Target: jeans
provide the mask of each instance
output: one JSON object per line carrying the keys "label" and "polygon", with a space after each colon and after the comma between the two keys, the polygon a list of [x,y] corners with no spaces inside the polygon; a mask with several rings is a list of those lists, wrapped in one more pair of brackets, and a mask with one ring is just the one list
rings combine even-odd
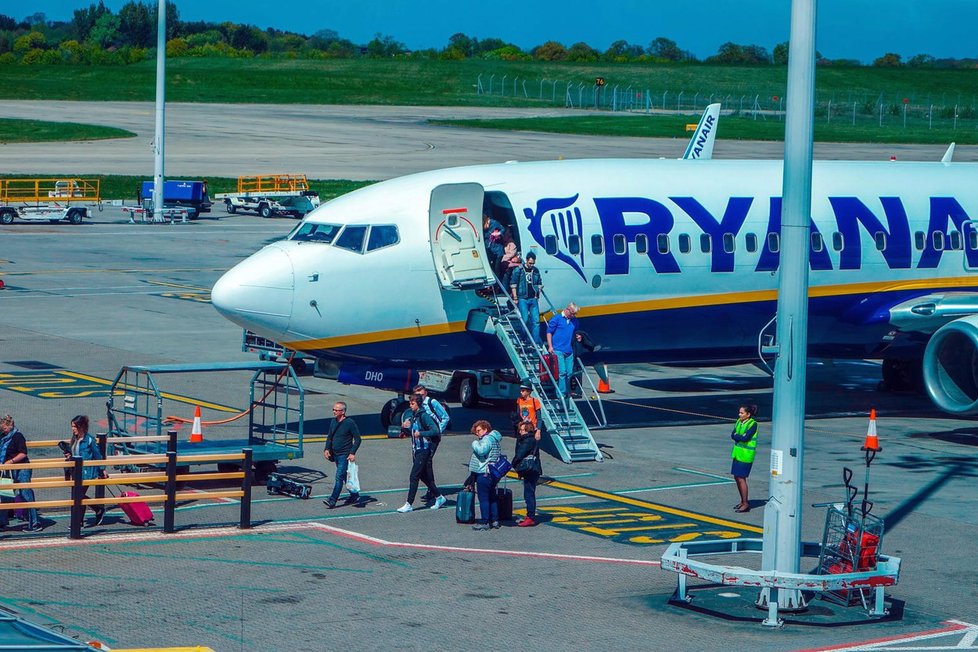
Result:
{"label": "jeans", "polygon": [[517,301],[520,315],[530,333],[533,340],[538,346],[542,346],[542,341],[540,335],[540,325],[539,304],[537,298],[522,298]]}
{"label": "jeans", "polygon": [[433,497],[439,496],[440,492],[429,472],[431,455],[432,453],[430,449],[421,449],[413,451],[413,464],[410,476],[409,489],[406,503],[410,504],[414,502],[420,479],[428,488],[429,494]]}
{"label": "jeans", "polygon": [[430,489],[435,485],[435,477],[433,469],[433,459],[441,440],[441,436],[428,438],[429,447],[429,451],[426,469],[428,480],[426,484],[429,488],[428,495],[432,498],[436,497],[438,494]]}
{"label": "jeans", "polygon": [[535,490],[536,484],[539,478],[539,474],[532,472],[523,473],[523,485],[524,499],[526,506],[526,513],[528,517],[533,518],[536,513],[536,499]]}
{"label": "jeans", "polygon": [[570,393],[570,377],[573,372],[574,362],[575,358],[573,352],[564,352],[555,350],[554,353],[557,358],[559,376],[558,383],[560,391],[567,397]]}
{"label": "jeans", "polygon": [[336,470],[334,486],[331,494],[329,500],[335,504],[346,483],[348,467],[349,463],[347,454],[338,455],[334,454],[332,459],[336,465]]}
{"label": "jeans", "polygon": [[481,520],[483,524],[499,521],[498,498],[496,491],[497,480],[493,479],[488,473],[478,475],[476,484],[480,510]]}
{"label": "jeans", "polygon": [[[13,475],[14,482],[19,483],[27,483],[31,482],[32,474],[32,469],[14,470]],[[15,490],[15,494],[20,496],[24,502],[35,502],[35,495],[33,489],[19,489]],[[28,527],[33,528],[39,525],[39,518],[37,509],[32,508],[27,510],[28,518]]]}

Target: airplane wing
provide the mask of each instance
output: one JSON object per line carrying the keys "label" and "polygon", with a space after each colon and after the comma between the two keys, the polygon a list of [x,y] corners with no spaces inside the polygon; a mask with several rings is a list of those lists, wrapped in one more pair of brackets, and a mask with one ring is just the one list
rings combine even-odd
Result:
{"label": "airplane wing", "polygon": [[705,159],[711,159],[721,104],[715,103],[707,106],[691,138],[682,158],[694,160]]}

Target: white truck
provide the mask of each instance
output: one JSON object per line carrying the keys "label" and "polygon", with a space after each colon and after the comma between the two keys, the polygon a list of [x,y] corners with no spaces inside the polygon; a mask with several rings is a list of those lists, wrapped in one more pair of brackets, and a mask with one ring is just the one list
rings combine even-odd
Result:
{"label": "white truck", "polygon": [[430,391],[447,396],[457,395],[458,401],[463,407],[469,408],[475,406],[480,400],[493,401],[501,400],[514,401],[519,397],[520,380],[513,370],[442,370],[438,371],[420,371],[420,382]]}
{"label": "white truck", "polygon": [[264,218],[278,216],[287,216],[300,218],[320,205],[320,198],[316,191],[310,190],[305,175],[295,174],[272,174],[238,177],[237,192],[216,194],[214,199],[223,199],[227,213],[233,214],[239,211],[252,211]]}
{"label": "white truck", "polygon": [[100,184],[99,179],[46,179],[31,178],[27,179],[0,179],[0,224],[9,225],[16,219],[24,221],[57,223],[63,221],[78,225],[86,218],[90,217],[90,206],[95,205],[101,209]]}

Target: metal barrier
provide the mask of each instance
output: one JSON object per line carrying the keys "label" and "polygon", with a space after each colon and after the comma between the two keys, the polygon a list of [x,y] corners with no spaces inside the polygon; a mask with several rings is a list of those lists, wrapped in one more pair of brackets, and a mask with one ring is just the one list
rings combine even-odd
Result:
{"label": "metal barrier", "polygon": [[[9,490],[71,488],[71,498],[65,499],[0,504],[0,510],[35,509],[62,507],[70,507],[69,539],[80,539],[85,510],[88,506],[108,506],[139,502],[152,503],[163,503],[164,511],[163,533],[175,533],[175,510],[177,501],[228,498],[240,498],[239,529],[251,529],[251,492],[253,481],[252,448],[243,448],[241,453],[182,455],[175,453],[177,431],[169,431],[166,437],[142,437],[133,439],[158,441],[167,440],[168,451],[160,455],[113,455],[101,460],[83,460],[76,456],[67,460],[45,459],[25,464],[0,464],[1,471],[53,469],[71,470],[71,479],[33,478],[29,483],[13,483],[4,486]],[[123,477],[82,480],[82,472],[85,467],[131,466],[134,457],[138,464],[165,464],[164,472],[128,473]],[[200,493],[177,493],[177,483],[192,480],[241,480],[241,489]],[[105,487],[151,483],[164,483],[164,494],[122,497],[105,497]],[[177,467],[201,462],[225,462],[240,463],[241,471],[206,473],[177,473]],[[30,448],[57,446],[58,440],[29,442]],[[99,434],[97,438],[104,457],[106,446],[106,434]],[[87,487],[96,487],[96,498],[85,498]]]}

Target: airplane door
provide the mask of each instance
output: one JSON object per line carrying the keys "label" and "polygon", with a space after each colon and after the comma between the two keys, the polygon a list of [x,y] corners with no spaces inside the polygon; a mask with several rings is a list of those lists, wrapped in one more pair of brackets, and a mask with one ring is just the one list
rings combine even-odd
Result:
{"label": "airplane door", "polygon": [[971,272],[978,272],[978,265],[972,264],[973,257],[978,257],[978,222],[972,220],[968,220],[963,223],[961,231],[963,240],[962,246],[964,250],[964,256],[963,260],[965,270]]}
{"label": "airplane door", "polygon": [[483,187],[476,183],[444,184],[433,189],[429,209],[430,242],[435,269],[442,287],[448,290],[460,290],[483,287],[493,279],[483,242],[482,225]]}

